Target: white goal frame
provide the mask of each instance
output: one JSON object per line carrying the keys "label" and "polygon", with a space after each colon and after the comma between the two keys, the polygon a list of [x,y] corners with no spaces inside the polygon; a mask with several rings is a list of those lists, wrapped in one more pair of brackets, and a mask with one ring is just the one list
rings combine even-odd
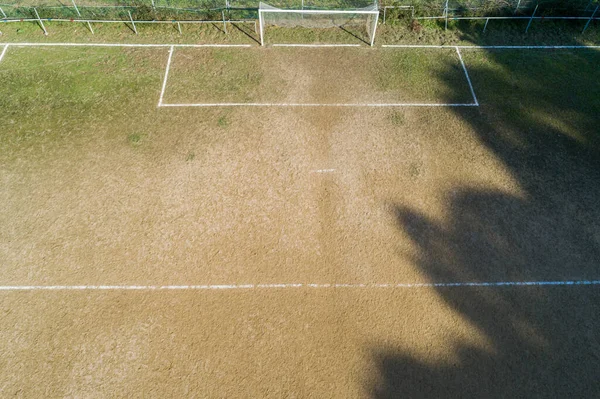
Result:
{"label": "white goal frame", "polygon": [[379,10],[377,7],[372,10],[357,9],[353,10],[348,9],[336,10],[325,10],[303,9],[281,9],[277,8],[269,9],[263,9],[259,8],[258,12],[259,18],[259,24],[260,42],[261,46],[264,46],[264,21],[263,14],[265,13],[308,14],[327,14],[331,15],[340,14],[357,14],[370,15],[374,17],[373,29],[370,33],[370,46],[374,45],[375,36],[379,17]]}

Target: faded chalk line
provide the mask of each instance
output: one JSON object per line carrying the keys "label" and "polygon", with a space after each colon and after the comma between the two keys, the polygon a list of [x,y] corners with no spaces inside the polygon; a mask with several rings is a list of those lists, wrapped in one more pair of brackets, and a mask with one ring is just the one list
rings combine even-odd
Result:
{"label": "faded chalk line", "polygon": [[0,54],[0,62],[1,62],[9,47],[9,44],[6,44],[3,49],[1,53]]}
{"label": "faded chalk line", "polygon": [[362,47],[362,45],[358,44],[274,44],[271,46],[276,47],[310,47],[314,48],[325,47]]}
{"label": "faded chalk line", "polygon": [[477,107],[479,104],[469,103],[186,103],[178,103],[174,104],[163,104],[159,107],[238,107],[242,106],[257,107]]}
{"label": "faded chalk line", "polygon": [[202,48],[205,47],[236,47],[247,48],[253,46],[249,44],[143,44],[121,43],[57,43],[32,43],[26,42],[24,43],[16,42],[10,43],[0,43],[0,45],[9,45],[17,47],[24,46],[34,47],[38,46],[61,47],[140,47],[159,48],[182,47]]}
{"label": "faded chalk line", "polygon": [[465,64],[459,49],[460,48],[456,47],[456,51],[460,61],[462,67],[469,86],[474,102],[475,105],[479,106],[479,103],[475,94],[475,92],[469,75]]}
{"label": "faded chalk line", "polygon": [[382,45],[381,48],[427,48],[438,49],[447,48],[474,49],[545,49],[600,49],[600,46],[590,45],[565,45],[547,46],[541,45],[537,46],[517,45],[488,45],[486,46],[468,45],[409,45],[397,44],[399,45]]}
{"label": "faded chalk line", "polygon": [[169,52],[169,54],[165,72],[165,74],[161,91],[159,99],[158,107],[162,106],[163,100],[163,99],[166,87],[172,59],[174,48],[175,47],[171,46]]}
{"label": "faded chalk line", "polygon": [[[251,44],[179,44],[175,43],[163,44],[109,43],[83,43],[61,42],[50,43],[42,42],[37,43],[25,42],[12,42],[8,43],[4,42],[0,46],[57,46],[94,47],[192,47],[196,48],[209,47],[236,47],[247,48],[252,47],[261,48]],[[390,44],[388,45],[382,45],[381,48],[447,48],[451,49],[457,47],[461,49],[559,49],[600,49],[600,45],[541,45],[537,46],[533,45],[490,45],[486,46],[468,45],[420,45]],[[318,44],[278,44],[273,46],[317,47],[364,47],[359,44],[332,44],[334,45]]]}
{"label": "faded chalk line", "polygon": [[571,286],[593,286],[600,285],[600,280],[574,280],[570,281],[523,281],[489,282],[419,283],[382,283],[360,284],[320,283],[316,284],[304,283],[260,284],[220,284],[198,285],[12,285],[0,286],[0,291],[83,291],[87,290],[98,291],[176,291],[193,290],[197,291],[208,290],[245,290],[268,289],[331,289],[399,289],[422,288],[449,288],[482,287],[492,287]]}

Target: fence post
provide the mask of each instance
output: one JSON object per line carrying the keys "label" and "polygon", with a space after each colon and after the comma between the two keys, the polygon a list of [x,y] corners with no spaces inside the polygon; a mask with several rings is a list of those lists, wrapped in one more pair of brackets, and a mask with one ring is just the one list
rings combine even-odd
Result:
{"label": "fence post", "polygon": [[72,3],[75,9],[78,16],[81,17],[81,14],[74,0],[72,0]]}
{"label": "fence post", "polygon": [[38,13],[36,8],[35,7],[33,8],[36,15],[39,23],[43,30],[45,35],[46,35],[47,37],[48,33]]}
{"label": "fence post", "polygon": [[181,35],[182,35],[182,31],[180,22],[178,20],[177,22],[178,30],[180,34]]}
{"label": "fence post", "polygon": [[130,20],[132,24],[135,34],[138,34],[135,24],[130,11],[128,11],[128,14],[130,18]]}
{"label": "fence post", "polygon": [[260,37],[261,46],[264,46],[264,35],[263,28],[262,13],[260,9],[259,9],[258,13],[259,17],[259,21]]}
{"label": "fence post", "polygon": [[0,11],[5,19],[6,17],[7,19],[7,16],[1,7],[0,6]]}
{"label": "fence post", "polygon": [[386,24],[386,14],[387,6],[384,6],[383,19],[383,24]]}
{"label": "fence post", "polygon": [[594,1],[595,0],[590,0],[590,1],[586,7],[584,11],[588,11],[588,9],[592,4]]}
{"label": "fence post", "polygon": [[517,5],[513,14],[514,16],[517,13],[521,3],[521,0],[518,0],[518,1]]}
{"label": "fence post", "polygon": [[583,33],[585,32],[592,21],[594,19],[595,15],[600,7],[600,5],[596,7],[596,8],[592,14],[590,18],[587,22],[582,32]]}
{"label": "fence post", "polygon": [[229,33],[227,31],[225,16],[224,13],[224,10],[222,10],[222,17],[224,29],[225,34]]}
{"label": "fence post", "polygon": [[490,19],[488,18],[487,18],[483,29],[483,33],[485,33]]}
{"label": "fence post", "polygon": [[525,32],[527,33],[530,27],[535,15],[537,10],[539,6],[539,4],[537,4],[530,19]]}
{"label": "fence post", "polygon": [[447,32],[448,24],[448,6],[449,0],[446,0],[445,7],[445,29]]}
{"label": "fence post", "polygon": [[153,0],[151,0],[153,10],[156,10],[155,3],[155,1]]}

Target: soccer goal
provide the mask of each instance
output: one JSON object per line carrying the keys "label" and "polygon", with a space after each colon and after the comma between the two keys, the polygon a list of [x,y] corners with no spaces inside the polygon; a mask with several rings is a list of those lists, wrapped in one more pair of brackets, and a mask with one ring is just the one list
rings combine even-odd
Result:
{"label": "soccer goal", "polygon": [[259,24],[261,45],[265,44],[265,30],[267,26],[287,27],[292,28],[297,27],[301,27],[313,29],[330,28],[341,28],[345,30],[360,32],[365,36],[366,41],[373,47],[379,14],[377,3],[368,7],[356,9],[335,9],[329,10],[307,9],[283,9],[274,7],[260,1],[259,8]]}

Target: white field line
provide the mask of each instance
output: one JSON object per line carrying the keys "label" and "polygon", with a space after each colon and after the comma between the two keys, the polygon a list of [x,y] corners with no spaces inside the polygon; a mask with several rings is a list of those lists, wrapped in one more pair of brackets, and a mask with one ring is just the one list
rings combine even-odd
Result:
{"label": "white field line", "polygon": [[265,13],[291,13],[314,14],[357,14],[376,15],[380,14],[378,10],[324,10],[304,9],[300,10],[296,9],[261,9],[260,12]]}
{"label": "white field line", "polygon": [[358,44],[274,44],[271,46],[276,47],[362,47],[362,45]]}
{"label": "white field line", "polygon": [[479,103],[474,90],[472,83],[465,64],[459,49],[460,48],[456,47],[456,51],[460,61],[471,92],[474,102],[475,105],[479,106]]}
{"label": "white field line", "polygon": [[332,289],[399,289],[422,288],[450,288],[483,287],[519,287],[536,286],[540,287],[553,286],[595,286],[600,285],[600,280],[574,280],[572,281],[517,281],[495,282],[413,283],[380,283],[360,284],[320,283],[316,284],[304,283],[260,284],[235,284],[183,285],[10,285],[0,286],[0,291],[84,291],[88,290],[95,291],[163,291],[172,290],[176,291],[193,290],[199,291],[206,290],[245,290],[268,289]]}
{"label": "white field line", "polygon": [[1,53],[0,54],[0,62],[1,62],[7,51],[9,47],[9,44],[6,44],[3,49]]}
{"label": "white field line", "polygon": [[313,173],[330,173],[335,171],[337,169],[317,169],[319,170],[314,170]]}
{"label": "white field line", "polygon": [[242,106],[257,107],[475,107],[479,105],[470,103],[386,103],[315,103],[193,103],[185,104],[163,104],[159,107],[238,107]]}
{"label": "white field line", "polygon": [[117,43],[20,43],[14,42],[16,43],[0,43],[0,45],[8,45],[20,47],[21,46],[29,46],[34,47],[38,46],[53,47],[141,47],[139,48],[148,47],[158,48],[167,47],[190,47],[194,48],[211,47],[234,47],[243,48],[254,47],[249,44],[139,44]]}
{"label": "white field line", "polygon": [[576,45],[568,46],[570,45],[563,46],[559,45],[555,46],[531,46],[507,45],[487,46],[465,45],[451,46],[453,45],[382,45],[381,48],[428,48],[435,49],[448,48],[471,49],[600,49],[600,46],[594,45]]}
{"label": "white field line", "polygon": [[167,63],[162,87],[158,104],[158,108],[159,107],[161,106],[163,102],[163,98],[165,91],[167,83],[169,71],[170,71],[170,67],[174,50],[174,46],[171,46],[169,52],[168,60]]}
{"label": "white field line", "polygon": [[[99,47],[192,47],[236,47],[247,48],[256,46],[249,44],[156,44],[115,43],[70,43],[66,42],[48,43],[43,42],[37,43],[24,42],[24,43],[15,42],[9,43],[0,43],[0,46],[10,45],[13,46],[60,46]],[[453,45],[382,45],[381,48],[447,48],[474,49],[600,49],[600,45],[596,45],[550,46],[512,46],[508,45],[492,46],[460,45],[457,46]],[[363,46],[359,44],[355,46]]]}

